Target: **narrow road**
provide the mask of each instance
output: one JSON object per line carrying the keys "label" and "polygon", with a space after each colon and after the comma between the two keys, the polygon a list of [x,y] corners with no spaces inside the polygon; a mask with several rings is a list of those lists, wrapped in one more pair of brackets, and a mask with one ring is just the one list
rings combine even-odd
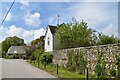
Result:
{"label": "narrow road", "polygon": [[3,58],[0,58],[0,80],[2,79],[2,62]]}
{"label": "narrow road", "polygon": [[3,68],[2,73],[2,78],[55,78],[55,77],[46,72],[35,67],[29,64],[23,60],[14,59],[13,61],[13,59],[9,60],[10,59],[5,59],[4,58],[3,63],[2,70]]}

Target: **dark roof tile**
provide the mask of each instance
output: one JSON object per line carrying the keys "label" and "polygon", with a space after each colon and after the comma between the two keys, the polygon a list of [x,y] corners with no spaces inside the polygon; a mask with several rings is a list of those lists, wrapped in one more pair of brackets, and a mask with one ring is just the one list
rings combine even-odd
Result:
{"label": "dark roof tile", "polygon": [[48,27],[49,27],[52,34],[54,34],[56,32],[57,26],[48,25]]}
{"label": "dark roof tile", "polygon": [[25,48],[25,46],[11,46],[8,50],[7,54],[22,54],[26,53]]}

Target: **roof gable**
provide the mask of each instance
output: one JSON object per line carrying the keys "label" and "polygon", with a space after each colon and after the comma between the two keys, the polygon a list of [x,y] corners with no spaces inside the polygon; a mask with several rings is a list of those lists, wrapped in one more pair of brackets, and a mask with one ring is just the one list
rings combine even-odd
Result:
{"label": "roof gable", "polygon": [[48,29],[49,29],[52,35],[56,32],[57,26],[48,25],[47,29],[45,33],[45,37],[48,31]]}
{"label": "roof gable", "polygon": [[52,34],[54,34],[56,32],[57,26],[48,25],[49,28]]}
{"label": "roof gable", "polygon": [[11,46],[8,50],[7,54],[21,54],[26,53],[25,48],[25,46]]}

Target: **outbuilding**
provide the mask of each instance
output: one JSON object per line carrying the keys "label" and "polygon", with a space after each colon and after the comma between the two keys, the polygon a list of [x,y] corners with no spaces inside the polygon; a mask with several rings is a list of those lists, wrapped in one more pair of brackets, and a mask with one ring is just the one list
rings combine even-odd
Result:
{"label": "outbuilding", "polygon": [[8,56],[12,56],[11,55],[15,58],[22,58],[26,56],[26,53],[25,46],[12,46],[7,50],[9,51],[5,54]]}

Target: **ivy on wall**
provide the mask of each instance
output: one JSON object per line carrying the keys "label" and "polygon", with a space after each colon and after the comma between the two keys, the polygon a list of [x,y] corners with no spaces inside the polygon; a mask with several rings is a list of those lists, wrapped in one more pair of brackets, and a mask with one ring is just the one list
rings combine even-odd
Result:
{"label": "ivy on wall", "polygon": [[105,68],[106,64],[104,58],[102,50],[100,51],[98,51],[97,56],[97,61],[95,69],[96,78],[102,78],[106,75]]}
{"label": "ivy on wall", "polygon": [[84,53],[85,54],[82,50],[82,49],[78,50],[72,50],[68,51],[68,60],[67,69],[73,71],[75,71],[81,74],[84,74],[85,72],[85,67],[86,69],[87,62],[84,57]]}
{"label": "ivy on wall", "polygon": [[118,78],[120,78],[120,59],[119,55],[116,55],[116,63],[118,71]]}
{"label": "ivy on wall", "polygon": [[[83,74],[85,73],[86,65],[88,65],[89,74],[90,74],[95,78],[101,78],[99,79],[104,78],[117,78],[117,76],[120,77],[120,58],[119,60],[120,56],[119,54],[120,52],[120,47],[118,47],[118,44],[112,44],[108,45],[96,46],[90,47],[86,47],[74,48],[70,49],[60,50],[54,53],[59,53],[60,56],[57,57],[65,57],[66,59],[66,64],[65,62],[64,64],[65,60],[58,60],[62,62],[69,71],[74,71],[78,73]],[[55,58],[54,60],[56,60]]]}

